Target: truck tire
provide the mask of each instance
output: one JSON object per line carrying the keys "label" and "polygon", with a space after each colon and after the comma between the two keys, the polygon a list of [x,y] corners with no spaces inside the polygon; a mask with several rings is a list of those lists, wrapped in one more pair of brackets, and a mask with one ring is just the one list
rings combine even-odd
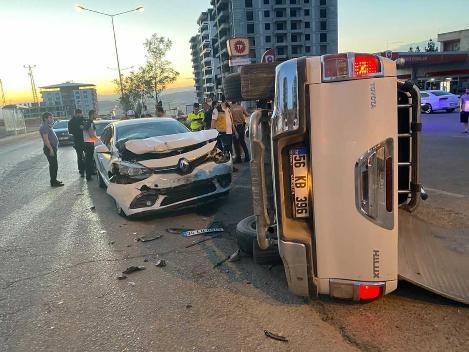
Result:
{"label": "truck tire", "polygon": [[241,94],[244,100],[273,100],[275,93],[275,69],[278,63],[264,63],[260,64],[254,64],[243,66],[241,69]]}
{"label": "truck tire", "polygon": [[229,75],[228,75],[224,78],[223,85],[225,98],[229,101],[242,101],[243,99],[241,93],[241,78],[240,73],[234,73]]}
{"label": "truck tire", "polygon": [[236,231],[237,238],[237,242],[240,249],[245,253],[252,256],[255,263],[260,265],[271,264],[276,264],[281,263],[281,259],[279,255],[278,249],[277,245],[265,250],[260,249],[257,242],[256,223],[255,216],[249,216],[238,223]]}

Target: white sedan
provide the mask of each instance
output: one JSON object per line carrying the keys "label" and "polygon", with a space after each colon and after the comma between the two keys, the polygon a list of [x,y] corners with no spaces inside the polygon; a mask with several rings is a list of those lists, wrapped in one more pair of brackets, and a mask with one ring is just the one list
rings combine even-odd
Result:
{"label": "white sedan", "polygon": [[459,102],[459,97],[454,94],[440,90],[428,90],[426,91],[421,91],[421,101],[422,111],[429,114],[435,111],[440,110],[445,110],[448,112],[452,112],[458,108]]}
{"label": "white sedan", "polygon": [[218,132],[214,130],[191,132],[182,124],[173,118],[144,118],[110,123],[104,130],[100,138],[103,143],[95,147],[95,158],[100,186],[107,189],[107,193],[114,198],[119,215],[128,216],[178,208],[187,206],[228,194],[232,178],[232,162],[229,155],[225,155],[216,147]]}

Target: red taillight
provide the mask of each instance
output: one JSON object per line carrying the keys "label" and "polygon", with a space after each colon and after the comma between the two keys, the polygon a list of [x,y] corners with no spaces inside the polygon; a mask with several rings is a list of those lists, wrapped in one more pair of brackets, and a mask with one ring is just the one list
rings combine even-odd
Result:
{"label": "red taillight", "polygon": [[354,77],[364,77],[376,74],[381,72],[381,67],[380,61],[377,56],[374,55],[356,54],[354,58],[353,65]]}
{"label": "red taillight", "polygon": [[382,293],[382,286],[370,285],[360,285],[359,288],[359,299],[362,300],[369,300],[378,298]]}
{"label": "red taillight", "polygon": [[373,77],[383,73],[383,70],[380,58],[378,56],[370,54],[359,54],[350,53],[346,54],[341,54],[325,55],[322,57],[323,65],[323,81],[337,81],[362,78]]}

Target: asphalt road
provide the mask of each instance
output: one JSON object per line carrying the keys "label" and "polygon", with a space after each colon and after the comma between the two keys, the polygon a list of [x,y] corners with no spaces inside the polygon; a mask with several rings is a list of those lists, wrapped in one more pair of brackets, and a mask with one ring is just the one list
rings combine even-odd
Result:
{"label": "asphalt road", "polygon": [[[47,162],[41,151],[41,144],[36,136],[0,141],[0,260],[3,266],[0,275],[0,351],[336,351],[401,351],[405,350],[430,351],[469,351],[469,309],[404,282],[396,292],[374,302],[361,305],[314,299],[308,302],[288,293],[282,266],[257,266],[247,256],[236,262],[213,267],[237,249],[234,234],[236,222],[252,213],[248,165],[242,165],[234,180],[234,187],[227,201],[175,214],[130,221],[116,215],[112,199],[98,188],[96,179],[88,183],[78,176],[73,148],[64,146],[59,152],[59,177],[66,186],[55,190],[49,187]],[[457,114],[436,114],[424,117],[423,160],[423,180],[434,203],[453,217],[432,218],[428,221],[448,221],[447,226],[466,226],[469,208],[469,136],[460,134]],[[213,220],[223,221],[227,231],[222,237],[187,248],[195,240],[164,232],[167,227],[204,227]],[[144,265],[146,270],[128,275],[127,280],[116,280],[117,275],[129,265]],[[264,329],[287,336],[289,343],[275,341],[264,336]],[[163,234],[163,238],[147,243],[135,242],[139,235]],[[152,264],[158,259],[166,259],[167,267],[159,268]],[[469,239],[465,238],[463,250],[469,250]]]}

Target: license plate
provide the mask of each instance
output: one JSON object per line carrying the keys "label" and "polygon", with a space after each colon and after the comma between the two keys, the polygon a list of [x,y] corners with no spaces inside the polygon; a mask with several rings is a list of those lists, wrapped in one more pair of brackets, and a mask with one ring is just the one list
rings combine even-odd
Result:
{"label": "license plate", "polygon": [[59,137],[59,140],[66,140],[69,138],[67,137]]}
{"label": "license plate", "polygon": [[291,178],[291,190],[293,210],[293,214],[295,218],[305,218],[310,215],[309,202],[309,192],[308,153],[306,148],[303,147],[299,148],[294,148],[289,151]]}

